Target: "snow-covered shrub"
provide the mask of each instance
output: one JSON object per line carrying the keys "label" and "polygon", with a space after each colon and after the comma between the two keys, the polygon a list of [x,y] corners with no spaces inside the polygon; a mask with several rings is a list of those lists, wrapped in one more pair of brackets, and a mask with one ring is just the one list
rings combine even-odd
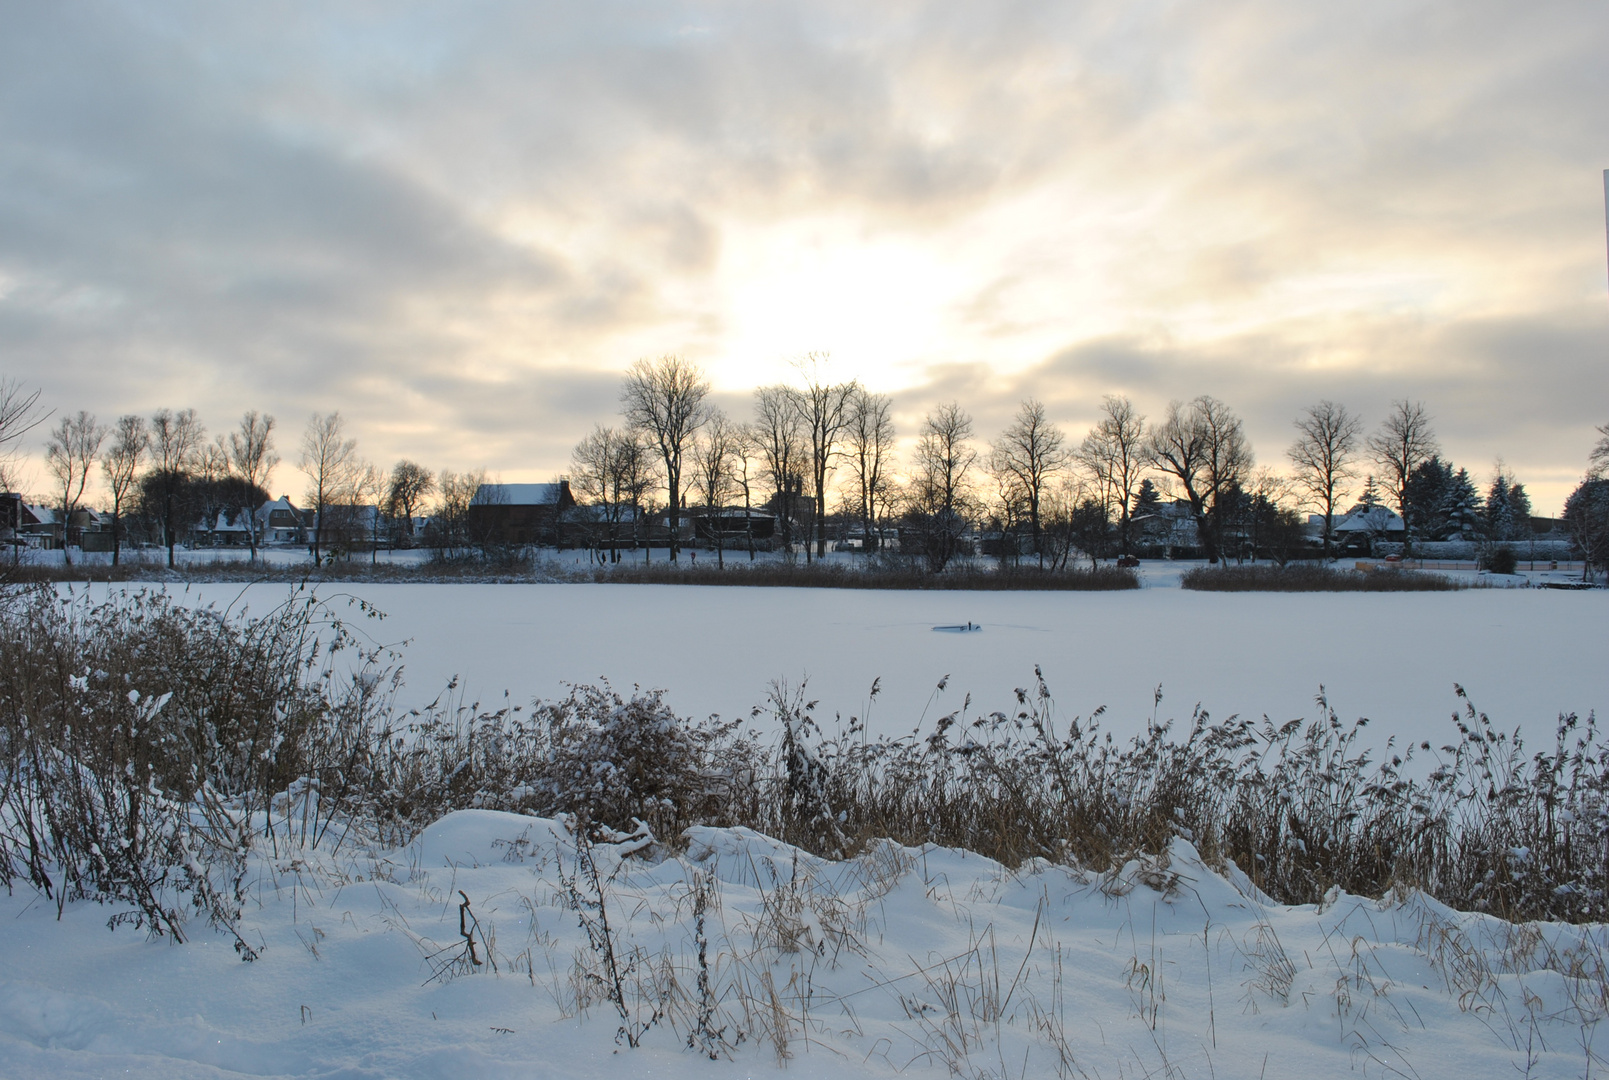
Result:
{"label": "snow-covered shrub", "polygon": [[544,815],[574,814],[590,826],[630,832],[640,820],[661,840],[673,840],[690,824],[735,824],[749,814],[760,753],[752,738],[739,733],[739,723],[712,718],[701,722],[679,717],[663,702],[663,691],[635,691],[628,700],[606,683],[602,686],[578,685],[562,700],[536,703],[528,713],[517,706],[487,711],[448,696],[410,719],[384,748],[370,807],[376,818],[409,834],[451,810],[469,808],[497,809]]}
{"label": "snow-covered shrub", "polygon": [[1517,570],[1518,558],[1512,547],[1503,545],[1492,545],[1482,553],[1480,561],[1482,568],[1494,574],[1512,574]]}
{"label": "snow-covered shrub", "polygon": [[734,777],[719,762],[730,749],[739,724],[715,719],[702,723],[681,719],[663,702],[663,690],[639,691],[626,700],[606,684],[599,686],[575,686],[564,700],[537,705],[536,718],[546,729],[551,755],[551,771],[547,786],[552,810],[577,814],[587,821],[626,831],[638,820],[647,824],[657,837],[672,838],[691,825],[713,823],[725,818]]}
{"label": "snow-covered shrub", "polygon": [[[112,918],[181,938],[187,906],[219,926],[232,927],[238,916],[244,860],[255,829],[269,827],[271,798],[290,787],[302,790],[295,829],[315,843],[345,791],[362,777],[372,744],[369,725],[384,712],[387,689],[372,653],[362,653],[325,604],[299,595],[261,618],[184,606],[160,592],[139,592],[99,602],[37,586],[0,611],[0,884],[22,877],[59,904],[82,898],[130,905]],[[354,658],[355,669],[334,662],[343,650]]]}

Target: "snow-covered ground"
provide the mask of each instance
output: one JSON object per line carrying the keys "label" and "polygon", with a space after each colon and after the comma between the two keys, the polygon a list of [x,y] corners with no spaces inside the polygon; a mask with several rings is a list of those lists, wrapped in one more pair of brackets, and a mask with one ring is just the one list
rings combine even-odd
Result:
{"label": "snow-covered ground", "polygon": [[[346,844],[255,855],[242,931],[262,956],[243,965],[225,939],[196,924],[191,943],[176,947],[105,927],[112,910],[84,903],[57,910],[22,887],[0,905],[0,1077],[514,1077],[769,1075],[784,1061],[791,1075],[1024,1077],[1577,1076],[1603,1069],[1600,1024],[1609,1011],[1604,928],[1513,927],[1408,895],[1385,903],[1337,895],[1321,909],[1281,907],[1206,868],[1181,840],[1167,865],[1134,863],[1111,877],[1040,864],[1012,870],[965,852],[880,848],[851,863],[825,864],[743,831],[695,830],[686,857],[657,862],[597,852],[628,1023],[665,1013],[633,1049],[619,1045],[603,950],[580,926],[590,889],[568,835],[550,821],[462,811],[399,851]],[[1109,705],[1109,727],[1134,731],[1151,715],[1154,687],[1164,684],[1163,716],[1186,716],[1196,700],[1212,711],[1308,717],[1321,682],[1343,716],[1370,715],[1377,737],[1449,739],[1455,680],[1499,723],[1546,737],[1558,710],[1602,710],[1609,701],[1609,594],[1516,589],[1426,594],[1207,594],[1181,591],[1156,576],[1138,593],[924,593],[594,585],[344,585],[324,590],[335,604],[359,595],[389,614],[383,622],[352,618],[379,641],[407,640],[408,695],[429,696],[455,672],[483,699],[558,695],[565,680],[663,686],[680,712],[745,714],[774,678],[808,679],[825,712],[861,713],[873,678],[882,679],[872,725],[895,733],[959,707],[969,691],[975,712],[1002,707],[1040,664],[1065,713]],[[710,1060],[700,1052],[695,882],[705,873],[718,883],[707,900]],[[186,593],[193,601],[265,607],[286,596],[286,585],[202,585]],[[479,967],[461,962],[460,904],[480,923]],[[936,634],[932,626],[971,621],[980,631]]]}
{"label": "snow-covered ground", "polygon": [[[245,965],[219,937],[174,947],[105,928],[106,909],[78,904],[58,923],[53,906],[18,895],[2,901],[6,929],[0,939],[0,1074],[9,1077],[613,1077],[792,1076],[1141,1077],[1577,1077],[1604,1068],[1604,929],[1543,926],[1520,930],[1410,895],[1381,902],[1336,894],[1322,908],[1277,906],[1203,866],[1188,843],[1176,840],[1167,861],[1136,862],[1106,877],[1042,863],[1012,871],[963,851],[882,846],[852,862],[827,864],[742,830],[694,830],[686,857],[654,863],[594,847],[602,886],[594,888],[565,829],[548,820],[471,810],[448,816],[406,850],[291,851],[257,861],[242,931],[261,956]],[[705,882],[707,992],[700,995],[698,881]]]}
{"label": "snow-covered ground", "polygon": [[[1063,713],[1085,715],[1105,704],[1105,725],[1121,734],[1144,729],[1159,684],[1165,696],[1158,716],[1186,718],[1198,702],[1216,717],[1267,714],[1277,721],[1315,715],[1314,698],[1322,684],[1342,718],[1369,717],[1378,738],[1449,740],[1456,682],[1501,726],[1548,738],[1560,711],[1609,713],[1609,591],[1569,592],[1535,589],[1483,589],[1444,593],[1306,594],[1197,593],[1168,586],[1165,570],[1143,590],[1123,592],[923,592],[618,585],[366,585],[347,583],[322,589],[330,598],[363,597],[388,615],[382,622],[357,620],[377,641],[404,642],[409,697],[428,700],[455,674],[483,701],[560,696],[566,683],[610,679],[616,686],[665,688],[669,704],[685,715],[743,716],[764,700],[772,679],[808,680],[821,714],[864,715],[874,679],[881,689],[869,712],[872,729],[897,733],[958,708],[970,692],[974,712],[1011,708],[1013,688],[1031,686],[1039,664]],[[263,608],[286,595],[286,585],[191,585],[186,595],[198,600]],[[974,633],[934,633],[933,626],[971,622],[982,628]]]}

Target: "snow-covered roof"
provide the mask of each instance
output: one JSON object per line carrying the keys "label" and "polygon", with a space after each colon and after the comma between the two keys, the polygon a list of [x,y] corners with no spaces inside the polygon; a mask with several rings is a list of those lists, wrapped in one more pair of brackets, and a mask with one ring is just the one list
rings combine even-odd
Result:
{"label": "snow-covered roof", "polygon": [[1405,530],[1401,517],[1384,506],[1376,506],[1366,511],[1355,511],[1334,526],[1333,532],[1357,532],[1378,533],[1401,532]]}
{"label": "snow-covered roof", "polygon": [[287,496],[282,495],[277,499],[265,502],[256,512],[257,517],[265,519],[274,511],[285,511],[295,516],[299,517],[301,513],[289,500]]}
{"label": "snow-covered roof", "polygon": [[475,504],[490,505],[555,505],[560,502],[563,485],[559,483],[530,483],[496,484],[487,483],[479,486],[473,500]]}

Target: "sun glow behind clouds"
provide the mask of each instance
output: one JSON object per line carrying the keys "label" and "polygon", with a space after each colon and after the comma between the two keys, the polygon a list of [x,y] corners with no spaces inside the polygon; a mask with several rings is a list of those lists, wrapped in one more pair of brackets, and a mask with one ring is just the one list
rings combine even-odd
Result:
{"label": "sun glow behind clouds", "polygon": [[907,373],[949,355],[956,343],[946,331],[951,307],[967,285],[967,277],[937,246],[906,237],[879,236],[843,223],[818,220],[754,229],[735,227],[728,231],[717,276],[726,327],[720,354],[707,365],[717,384],[741,389],[792,377],[791,361],[807,352],[830,353],[835,378],[856,378],[877,389],[891,388]]}

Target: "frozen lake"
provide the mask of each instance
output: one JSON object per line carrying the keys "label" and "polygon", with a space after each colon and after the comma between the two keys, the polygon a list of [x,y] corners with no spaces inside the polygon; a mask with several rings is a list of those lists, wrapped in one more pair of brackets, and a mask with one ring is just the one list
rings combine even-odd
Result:
{"label": "frozen lake", "polygon": [[[1448,741],[1457,682],[1500,727],[1522,726],[1532,739],[1548,735],[1559,712],[1609,708],[1609,591],[1576,593],[1529,589],[1389,594],[1234,594],[1186,592],[1158,581],[1155,587],[1120,593],[911,592],[627,585],[342,585],[323,588],[327,597],[362,596],[388,614],[385,622],[363,624],[379,641],[404,642],[409,703],[428,699],[454,674],[482,701],[560,696],[566,683],[607,679],[624,691],[635,685],[667,689],[667,700],[683,714],[739,716],[764,701],[772,679],[807,680],[822,716],[862,714],[874,679],[882,690],[870,713],[873,730],[900,732],[960,707],[969,692],[974,713],[1012,709],[1014,687],[1032,685],[1034,665],[1041,666],[1063,716],[1109,707],[1104,724],[1121,733],[1143,728],[1159,683],[1165,693],[1159,718],[1186,718],[1197,701],[1217,718],[1234,713],[1283,719],[1315,715],[1314,698],[1322,684],[1343,720],[1367,715],[1379,734]],[[259,610],[285,595],[285,585],[252,586],[245,599]],[[203,585],[189,594],[225,604],[239,596],[239,585]],[[976,633],[935,633],[934,625],[969,622],[982,626]],[[947,675],[949,689],[934,701],[935,685]]]}

